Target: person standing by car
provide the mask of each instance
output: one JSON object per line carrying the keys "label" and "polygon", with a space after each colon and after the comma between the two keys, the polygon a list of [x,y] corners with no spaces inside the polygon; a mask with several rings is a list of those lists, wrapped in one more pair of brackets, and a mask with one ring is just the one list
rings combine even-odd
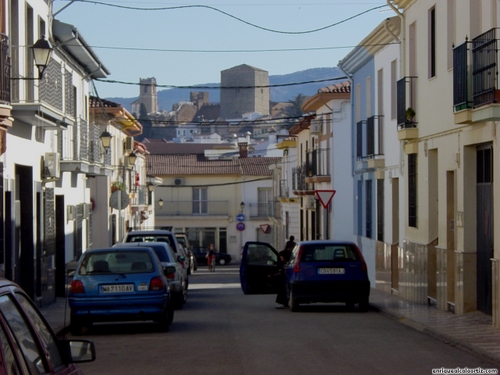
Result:
{"label": "person standing by car", "polygon": [[275,274],[273,276],[277,285],[277,295],[275,300],[277,309],[282,309],[288,307],[288,298],[286,286],[286,281],[285,268],[291,254],[291,251],[286,248],[279,252],[277,265],[278,267],[278,272]]}
{"label": "person standing by car", "polygon": [[295,239],[296,238],[292,235],[291,235],[285,245],[285,250],[287,250],[287,249],[291,252],[296,244]]}
{"label": "person standing by car", "polygon": [[215,272],[216,255],[215,248],[213,243],[211,243],[208,248],[206,257],[207,259],[208,270],[211,272]]}

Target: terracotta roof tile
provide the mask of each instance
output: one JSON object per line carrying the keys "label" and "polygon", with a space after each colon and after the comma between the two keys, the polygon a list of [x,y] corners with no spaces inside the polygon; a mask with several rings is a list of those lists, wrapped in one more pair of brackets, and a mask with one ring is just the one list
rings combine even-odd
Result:
{"label": "terracotta roof tile", "polygon": [[202,154],[176,155],[154,154],[147,157],[147,174],[160,176],[161,175],[236,175],[259,176],[272,176],[272,171],[267,167],[281,160],[281,157],[256,157],[225,160],[208,160]]}
{"label": "terracotta roof tile", "polygon": [[343,82],[332,85],[322,88],[318,90],[318,93],[350,93],[351,89],[350,82],[348,81],[344,81],[346,82]]}

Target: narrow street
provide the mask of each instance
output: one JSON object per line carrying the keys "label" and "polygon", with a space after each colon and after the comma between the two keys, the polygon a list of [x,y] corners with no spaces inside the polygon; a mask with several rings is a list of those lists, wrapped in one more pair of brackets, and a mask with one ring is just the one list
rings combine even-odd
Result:
{"label": "narrow street", "polygon": [[187,374],[305,374],[309,373],[320,374],[340,373],[345,374],[431,374],[435,368],[480,367],[485,369],[496,367],[479,358],[405,326],[374,311],[363,313],[348,310],[340,304],[306,306],[298,313],[274,309],[274,295],[255,295],[245,296],[240,289],[237,266],[219,266],[215,273],[208,273],[204,267],[191,276],[188,301],[182,310],[177,310],[169,333],[157,333],[153,323],[96,324],[80,338],[95,340],[97,351],[97,361],[80,366],[88,374],[153,374],[164,373]]}

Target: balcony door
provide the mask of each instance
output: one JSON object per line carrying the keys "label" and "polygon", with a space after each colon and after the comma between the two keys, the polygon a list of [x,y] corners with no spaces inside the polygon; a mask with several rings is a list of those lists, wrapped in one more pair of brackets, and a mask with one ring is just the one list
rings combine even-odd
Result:
{"label": "balcony door", "polygon": [[193,188],[192,193],[192,199],[193,215],[208,215],[208,188]]}

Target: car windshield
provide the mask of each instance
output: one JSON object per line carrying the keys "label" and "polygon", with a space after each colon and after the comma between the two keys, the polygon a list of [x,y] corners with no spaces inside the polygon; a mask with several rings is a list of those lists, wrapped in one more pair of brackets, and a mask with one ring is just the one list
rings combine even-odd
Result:
{"label": "car windshield", "polygon": [[155,271],[152,259],[149,252],[137,250],[126,250],[124,251],[94,252],[86,253],[78,271],[80,275],[99,274],[113,273],[122,274],[153,272]]}
{"label": "car windshield", "polygon": [[357,253],[353,247],[349,245],[327,245],[316,244],[312,245],[304,245],[302,252],[301,262],[328,261],[360,261]]}

